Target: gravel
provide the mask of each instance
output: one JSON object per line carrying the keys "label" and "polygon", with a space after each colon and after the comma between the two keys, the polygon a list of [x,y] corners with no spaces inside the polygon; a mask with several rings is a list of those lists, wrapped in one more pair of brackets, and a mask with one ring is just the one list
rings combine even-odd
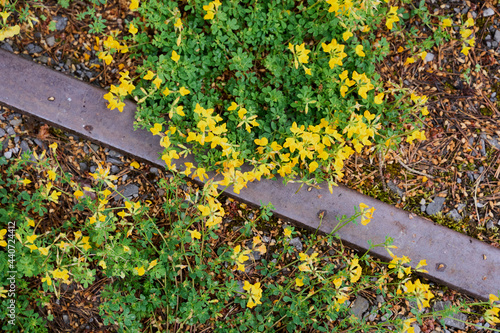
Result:
{"label": "gravel", "polygon": [[4,129],[0,128],[0,137],[2,137],[6,135],[6,133]]}
{"label": "gravel", "polygon": [[299,237],[296,237],[291,239],[289,244],[295,247],[296,250],[300,252],[303,251],[303,246],[301,241]]}
{"label": "gravel", "polygon": [[363,297],[359,296],[354,300],[354,301],[352,306],[350,310],[351,314],[352,314],[358,318],[362,318],[364,313],[368,310],[369,306],[369,304],[368,300]]}
{"label": "gravel", "polygon": [[458,211],[457,209],[453,209],[446,215],[449,217],[458,222],[460,222],[462,220],[462,216]]}
{"label": "gravel", "polygon": [[60,32],[61,31],[62,31],[66,28],[68,20],[68,18],[60,16],[55,16],[52,20],[56,22],[56,30]]}
{"label": "gravel", "polygon": [[[465,328],[465,323],[459,321],[457,320],[466,321],[467,321],[467,317],[468,316],[463,313],[457,313],[452,316],[452,318],[446,318],[444,319],[444,323],[447,327],[451,327],[457,329],[464,330]],[[451,307],[451,302],[449,301],[439,301],[434,304],[433,309],[435,311],[442,311]]]}
{"label": "gravel", "polygon": [[492,16],[496,13],[495,12],[493,9],[489,8],[487,8],[487,9],[483,11],[483,17],[487,17]]}
{"label": "gravel", "polygon": [[446,198],[442,197],[438,197],[434,198],[434,201],[429,204],[426,209],[426,213],[429,215],[433,215],[436,214],[441,211]]}
{"label": "gravel", "polygon": [[54,36],[50,36],[46,38],[46,44],[50,47],[51,47],[55,45],[55,38]]}
{"label": "gravel", "polygon": [[43,47],[42,49],[39,45],[32,43],[31,43],[27,45],[25,49],[30,55],[32,54],[39,53],[43,51]]}

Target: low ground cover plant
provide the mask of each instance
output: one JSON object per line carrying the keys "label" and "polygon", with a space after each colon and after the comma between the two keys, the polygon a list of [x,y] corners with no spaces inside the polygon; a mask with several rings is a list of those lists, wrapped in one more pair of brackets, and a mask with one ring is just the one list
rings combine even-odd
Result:
{"label": "low ground cover plant", "polygon": [[[0,180],[1,246],[6,249],[0,252],[0,281],[6,281],[9,271],[15,269],[17,273],[16,300],[17,314],[12,324],[6,312],[1,313],[2,329],[8,331],[47,332],[45,321],[55,319],[52,315],[42,318],[34,309],[34,305],[42,309],[72,284],[85,288],[93,285],[98,277],[108,277],[109,281],[101,293],[99,314],[103,324],[119,332],[139,332],[145,330],[179,331],[210,328],[217,332],[270,332],[284,330],[290,332],[307,329],[330,331],[370,330],[412,332],[414,323],[421,323],[426,318],[444,318],[458,311],[480,310],[487,323],[498,324],[498,296],[490,295],[490,302],[461,304],[443,312],[430,312],[428,307],[435,295],[430,286],[412,275],[413,269],[408,266],[411,258],[394,256],[391,240],[373,246],[384,246],[393,258],[391,262],[380,263],[366,253],[353,254],[343,247],[335,232],[348,223],[369,224],[376,211],[362,203],[353,209],[353,216],[340,219],[335,231],[328,235],[304,234],[291,226],[278,226],[266,233],[261,229],[271,218],[272,204],[262,207],[258,215],[242,220],[238,226],[230,226],[223,220],[227,210],[214,182],[210,182],[202,189],[193,188],[184,194],[179,188],[186,183],[186,176],[178,173],[158,183],[165,192],[163,220],[157,220],[150,211],[148,202],[124,200],[123,204],[111,203],[110,197],[116,192],[116,176],[110,175],[109,168],[102,165],[92,174],[93,182],[88,187],[75,182],[57,161],[57,144],[51,144],[51,152],[25,154],[22,159],[10,163],[2,156],[0,164],[4,177]],[[349,309],[356,296],[364,293],[381,295],[384,301],[380,302],[376,312],[386,317],[386,321],[372,322],[356,317]],[[9,286],[1,286],[2,308],[7,308],[12,297],[9,293]],[[66,219],[55,220],[51,218],[59,205],[64,205]],[[301,235],[302,249],[291,244],[291,240]],[[400,305],[408,301],[416,302],[410,312]],[[414,270],[423,272],[426,264],[423,259]]]}

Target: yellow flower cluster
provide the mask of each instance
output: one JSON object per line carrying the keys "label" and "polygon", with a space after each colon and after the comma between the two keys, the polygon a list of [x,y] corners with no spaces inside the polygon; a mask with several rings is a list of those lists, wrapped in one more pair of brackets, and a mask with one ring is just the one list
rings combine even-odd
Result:
{"label": "yellow flower cluster", "polygon": [[125,104],[122,100],[125,96],[130,95],[135,88],[135,86],[131,83],[129,75],[129,71],[125,71],[120,73],[120,86],[111,85],[110,90],[107,94],[104,95],[104,99],[108,101],[108,108],[112,110],[117,108],[121,113]]}
{"label": "yellow flower cluster", "polygon": [[16,35],[20,33],[20,27],[19,25],[9,26],[7,24],[7,20],[11,13],[3,11],[1,13],[0,11],[0,15],[2,18],[3,23],[3,27],[4,28],[0,29],[0,41],[2,41],[7,38],[11,38]]}
{"label": "yellow flower cluster", "polygon": [[207,189],[207,193],[206,197],[207,203],[206,205],[198,205],[198,208],[204,217],[208,216],[208,219],[205,224],[207,228],[212,228],[218,226],[222,221],[222,219],[225,213],[224,209],[221,204],[217,199],[218,194],[217,190],[218,182],[213,182],[206,185]]}
{"label": "yellow flower cluster", "polygon": [[248,302],[247,305],[248,308],[252,308],[256,306],[257,305],[262,304],[260,300],[262,296],[262,291],[260,282],[258,282],[254,284],[250,284],[249,281],[245,281],[244,284],[243,289],[249,292],[249,297],[250,297]]}
{"label": "yellow flower cluster", "polygon": [[300,271],[305,272],[310,272],[315,270],[314,264],[317,260],[318,253],[312,253],[310,256],[305,253],[300,252],[302,253],[299,253],[299,257],[302,262],[298,267]]}
{"label": "yellow flower cluster", "polygon": [[[305,47],[305,43],[303,43],[299,45],[294,45],[290,43],[289,42],[288,48],[292,53],[294,56],[294,65],[297,70],[300,62],[300,64],[307,64],[309,59],[309,58],[308,54],[312,51],[306,49]],[[306,74],[308,75],[312,75],[311,69],[307,68],[306,66],[302,65],[303,69],[304,69]]]}
{"label": "yellow flower cluster", "polygon": [[463,41],[462,48],[461,53],[462,53],[466,56],[468,56],[470,49],[474,47],[475,45],[475,37],[471,35],[474,33],[473,29],[469,29],[469,27],[474,27],[474,22],[473,18],[469,18],[465,23],[461,29],[460,34],[464,42]]}
{"label": "yellow flower cluster", "polygon": [[430,290],[428,284],[422,284],[418,278],[414,283],[408,280],[405,284],[405,289],[406,289],[405,293],[414,296],[416,299],[419,310],[423,307],[429,307],[429,302],[434,296]]}
{"label": "yellow flower cluster", "polygon": [[[120,32],[116,31],[112,31],[112,35],[108,36],[106,40],[104,40],[102,44],[107,50],[99,52],[98,58],[104,61],[106,65],[110,65],[112,63],[113,59],[112,53],[116,50],[122,53],[126,53],[129,52],[128,46],[125,43],[122,45],[115,39],[113,35],[117,35]],[[96,37],[96,46],[99,47],[100,43],[99,37]]]}
{"label": "yellow flower cluster", "polygon": [[490,325],[495,326],[496,324],[500,324],[499,314],[500,310],[499,297],[493,294],[489,294],[489,302],[491,306],[491,308],[487,310],[486,311],[483,317]]}
{"label": "yellow flower cluster", "polygon": [[332,69],[336,67],[334,66],[343,66],[343,62],[342,61],[347,55],[344,51],[345,47],[346,46],[342,44],[338,44],[336,39],[332,39],[332,42],[328,44],[324,43],[322,43],[322,45],[323,51],[329,53],[330,58],[329,62],[329,66],[331,70]]}
{"label": "yellow flower cluster", "polygon": [[393,26],[393,23],[401,21],[400,20],[397,13],[398,7],[396,6],[391,6],[391,7],[386,17],[386,25],[389,30],[392,30]]}
{"label": "yellow flower cluster", "polygon": [[233,250],[233,254],[231,258],[234,262],[237,268],[237,270],[244,272],[245,270],[244,262],[246,262],[249,258],[248,254],[250,254],[252,250],[242,250],[240,245],[237,245]]}
{"label": "yellow flower cluster", "polygon": [[220,0],[216,0],[211,2],[207,5],[204,5],[203,8],[207,13],[206,14],[204,17],[205,20],[210,20],[214,19],[216,13],[218,9],[218,8],[221,4]]}
{"label": "yellow flower cluster", "polygon": [[348,15],[350,11],[354,6],[354,4],[352,0],[326,0],[326,1],[330,6],[328,12],[334,12],[338,15],[340,14],[344,15]]}

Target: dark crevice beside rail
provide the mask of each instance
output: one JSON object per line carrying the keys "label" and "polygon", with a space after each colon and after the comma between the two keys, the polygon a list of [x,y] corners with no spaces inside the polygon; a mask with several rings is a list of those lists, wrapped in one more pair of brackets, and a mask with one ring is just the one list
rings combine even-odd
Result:
{"label": "dark crevice beside rail", "polygon": [[[421,259],[426,259],[429,273],[422,276],[486,301],[490,293],[498,294],[500,290],[500,250],[494,247],[417,216],[412,218],[409,213],[339,185],[331,195],[326,186],[308,191],[304,189],[297,192],[298,184],[283,185],[279,180],[264,180],[250,184],[237,195],[230,188],[225,194],[252,205],[259,206],[261,201],[266,204],[272,202],[275,214],[300,226],[328,233],[336,226],[336,216],[353,215],[355,206],[362,202],[376,208],[372,222],[366,226],[349,224],[339,232],[341,239],[347,244],[361,250],[367,250],[369,239],[374,244],[381,243],[390,235],[398,249],[393,251],[397,256],[407,255],[415,266]],[[109,147],[156,166],[164,167],[163,161],[158,158],[163,149],[159,144],[159,138],[144,130],[133,130],[135,104],[129,101],[122,113],[108,110],[102,97],[105,91],[0,49],[0,104]],[[375,248],[372,254],[385,260],[391,259],[383,248]],[[326,215],[321,224],[317,213],[326,210]],[[178,165],[188,161],[193,162],[192,156],[178,161]]]}

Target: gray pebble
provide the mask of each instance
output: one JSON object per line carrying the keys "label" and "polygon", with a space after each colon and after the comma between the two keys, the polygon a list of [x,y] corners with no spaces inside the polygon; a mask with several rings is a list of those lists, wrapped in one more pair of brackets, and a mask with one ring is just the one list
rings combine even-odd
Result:
{"label": "gray pebble", "polygon": [[43,150],[46,150],[47,148],[46,144],[39,139],[37,138],[34,139],[35,144]]}
{"label": "gray pebble", "polygon": [[20,145],[22,153],[29,152],[31,151],[27,142],[23,140]]}
{"label": "gray pebble", "polygon": [[6,135],[6,133],[4,129],[2,128],[0,128],[0,137],[2,137]]}
{"label": "gray pebble", "polygon": [[358,318],[361,319],[364,313],[368,310],[369,306],[369,304],[368,300],[360,296],[358,296],[354,301],[352,306],[350,309],[351,314],[352,314]]}
{"label": "gray pebble", "polygon": [[[465,329],[465,323],[464,323],[460,321],[467,321],[467,317],[468,316],[463,313],[457,313],[451,316],[453,317],[451,318],[445,318],[444,321],[445,326],[463,330]],[[433,309],[435,311],[442,311],[446,309],[451,307],[451,302],[449,301],[444,302],[440,301],[439,301],[434,304]],[[458,320],[451,319],[453,318],[458,319]]]}
{"label": "gray pebble", "polygon": [[429,62],[433,60],[434,58],[435,57],[433,53],[427,53],[427,54],[424,60],[425,62]]}
{"label": "gray pebble", "polygon": [[18,126],[22,123],[22,119],[14,119],[10,121],[10,124],[15,127]]}
{"label": "gray pebble", "polygon": [[80,171],[84,172],[88,171],[88,165],[84,162],[80,162],[79,164],[80,168]]}
{"label": "gray pebble", "polygon": [[420,212],[425,212],[426,210],[426,205],[421,205],[420,210],[422,211]]}
{"label": "gray pebble", "polygon": [[48,57],[46,56],[41,56],[37,58],[38,61],[44,64],[47,64],[48,60]]}
{"label": "gray pebble", "polygon": [[59,16],[55,16],[52,20],[56,22],[56,30],[58,31],[62,31],[66,28],[68,20],[68,18],[66,17]]}
{"label": "gray pebble", "polygon": [[297,251],[301,252],[302,250],[303,252],[303,246],[301,242],[299,237],[296,237],[291,239],[289,244],[295,247]]}
{"label": "gray pebble", "polygon": [[125,186],[120,190],[119,190],[125,197],[130,199],[131,198],[138,195],[139,191],[139,187],[137,185],[133,184],[129,184]]}
{"label": "gray pebble", "polygon": [[382,295],[378,295],[377,294],[376,299],[377,302],[382,304],[385,303],[385,300],[383,296]]}
{"label": "gray pebble", "polygon": [[421,332],[420,325],[419,327],[418,323],[413,323],[412,326],[414,329],[414,333],[419,333]]}
{"label": "gray pebble", "polygon": [[53,36],[49,36],[51,37],[46,38],[46,44],[50,47],[54,46],[55,44],[55,37]]}
{"label": "gray pebble", "polygon": [[12,151],[10,150],[4,153],[4,156],[6,159],[10,159],[12,156]]}
{"label": "gray pebble", "polygon": [[119,158],[124,156],[120,153],[113,150],[109,150],[108,153],[109,156],[115,158]]}
{"label": "gray pebble", "polygon": [[466,204],[460,203],[459,205],[458,203],[457,210],[459,211],[463,210],[466,206]]}
{"label": "gray pebble", "polygon": [[376,313],[372,313],[368,316],[368,320],[372,322],[376,319],[376,315],[377,315]]}
{"label": "gray pebble", "polygon": [[31,43],[27,45],[25,49],[27,50],[29,54],[39,53],[43,51],[43,47],[42,49],[39,45],[32,43]]}
{"label": "gray pebble", "polygon": [[494,40],[500,43],[500,30],[496,30],[494,36]]}
{"label": "gray pebble", "polygon": [[487,8],[487,9],[483,11],[483,17],[487,17],[492,16],[496,13],[495,12],[493,9],[489,8]]}
{"label": "gray pebble", "polygon": [[159,174],[159,170],[157,168],[153,167],[151,169],[150,167],[150,172],[158,176]]}
{"label": "gray pebble", "polygon": [[68,315],[64,314],[63,315],[63,319],[64,323],[69,325],[70,324],[69,317]]}
{"label": "gray pebble", "polygon": [[483,173],[484,169],[483,165],[482,167],[481,165],[478,169],[479,173]]}
{"label": "gray pebble", "polygon": [[112,165],[111,168],[111,174],[113,174],[113,175],[118,173],[120,172],[120,168],[118,166],[114,165]]}
{"label": "gray pebble", "polygon": [[14,139],[14,142],[17,146],[19,144],[20,140],[20,138],[16,136]]}
{"label": "gray pebble", "polygon": [[426,204],[426,200],[423,198],[422,198],[419,203],[421,204],[419,205],[425,205]]}
{"label": "gray pebble", "polygon": [[404,195],[404,191],[397,186],[394,182],[390,181],[388,181],[387,184],[387,186],[389,189],[400,197],[403,197]]}
{"label": "gray pebble", "polygon": [[90,145],[92,149],[96,152],[99,150],[99,146],[95,144],[92,144]]}
{"label": "gray pebble", "polygon": [[93,166],[90,167],[90,172],[93,173],[96,171],[97,167],[93,165]]}
{"label": "gray pebble", "polygon": [[2,43],[1,42],[0,48],[5,50],[9,52],[14,52],[14,51],[11,45],[6,42]]}
{"label": "gray pebble", "polygon": [[462,182],[461,178],[457,178],[456,182],[459,184],[463,183]]}
{"label": "gray pebble", "polygon": [[462,216],[461,215],[458,211],[457,209],[453,209],[446,215],[449,217],[458,222],[460,222],[462,220]]}
{"label": "gray pebble", "polygon": [[492,220],[489,220],[486,224],[486,229],[488,230],[492,230],[490,229],[494,228],[496,223]]}
{"label": "gray pebble", "polygon": [[13,127],[11,126],[7,126],[6,129],[7,134],[11,135],[15,135],[15,131]]}
{"label": "gray pebble", "polygon": [[128,174],[126,174],[122,176],[122,181],[123,183],[126,182],[127,178],[128,180]]}
{"label": "gray pebble", "polygon": [[445,198],[443,197],[435,197],[433,202],[432,202],[428,205],[426,209],[426,213],[429,215],[433,215],[441,211],[442,208],[445,201]]}
{"label": "gray pebble", "polygon": [[108,156],[106,160],[107,162],[117,166],[122,166],[123,164],[124,163],[120,160],[116,158],[110,157]]}

